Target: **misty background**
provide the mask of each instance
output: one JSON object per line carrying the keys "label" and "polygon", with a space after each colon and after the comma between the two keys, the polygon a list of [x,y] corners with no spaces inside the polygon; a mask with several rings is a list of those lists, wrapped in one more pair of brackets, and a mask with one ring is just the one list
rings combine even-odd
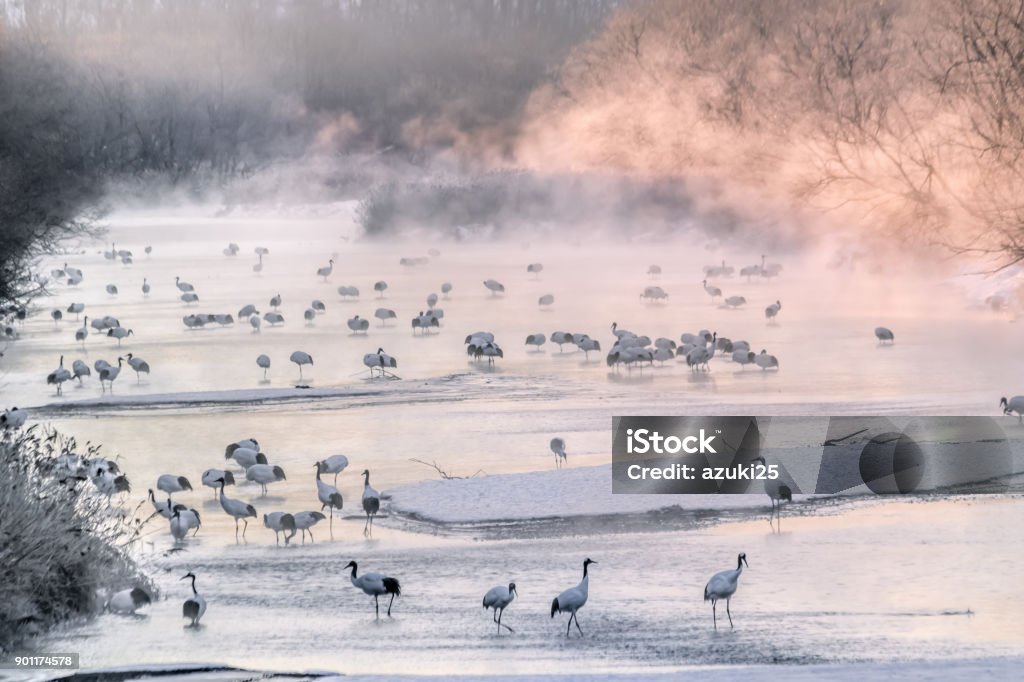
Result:
{"label": "misty background", "polygon": [[856,240],[859,250],[878,255],[910,246],[985,257],[988,269],[1006,267],[1024,258],[1024,3],[1019,0],[887,0],[869,3],[840,0],[467,0],[463,2],[307,0],[161,2],[157,0],[7,0],[0,4],[0,218],[9,248],[0,260],[5,301],[28,289],[25,255],[55,248],[114,207],[220,203],[225,214],[242,207],[358,201],[357,219],[368,237],[434,229],[457,239],[541,230],[577,241],[599,232],[626,241],[696,229],[715,238],[780,250],[826,235]]}

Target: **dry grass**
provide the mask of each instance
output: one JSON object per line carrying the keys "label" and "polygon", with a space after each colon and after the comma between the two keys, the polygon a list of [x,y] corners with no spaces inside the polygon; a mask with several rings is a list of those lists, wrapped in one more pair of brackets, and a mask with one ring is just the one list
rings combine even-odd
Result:
{"label": "dry grass", "polygon": [[[138,537],[140,525],[96,493],[91,481],[71,478],[61,481],[53,472],[54,459],[62,454],[76,452],[75,440],[38,426],[27,429],[0,431],[0,572],[0,654],[59,622],[101,610],[104,593],[129,586],[148,584],[127,551]],[[87,457],[98,457],[98,447],[90,446],[77,452]]]}

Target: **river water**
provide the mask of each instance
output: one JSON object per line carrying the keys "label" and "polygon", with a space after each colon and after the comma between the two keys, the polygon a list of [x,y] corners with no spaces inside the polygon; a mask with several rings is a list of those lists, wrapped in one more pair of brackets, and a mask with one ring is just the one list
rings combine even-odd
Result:
{"label": "river water", "polygon": [[[1013,562],[1021,557],[1024,504],[1019,495],[921,498],[806,506],[773,534],[761,512],[699,524],[655,520],[539,534],[512,519],[504,530],[417,533],[399,519],[384,517],[372,541],[364,538],[357,508],[363,467],[382,491],[438,477],[421,459],[458,475],[525,472],[554,467],[547,443],[556,434],[569,443],[569,467],[608,463],[613,414],[998,414],[998,397],[1022,391],[1011,380],[1024,375],[1019,324],[971,306],[950,278],[832,271],[818,251],[768,257],[784,264],[783,275],[773,280],[717,279],[714,284],[749,301],[738,310],[725,309],[703,291],[701,266],[725,258],[737,268],[760,261],[760,253],[661,240],[574,244],[540,236],[497,244],[405,240],[400,243],[357,241],[345,210],[320,219],[122,214],[112,219],[109,239],[135,253],[130,267],[104,260],[98,243],[40,264],[44,272],[66,261],[86,274],[79,288],[57,284],[3,355],[0,404],[31,409],[33,418],[102,445],[133,481],[132,508],[162,472],[187,475],[197,490],[176,497],[203,512],[203,531],[176,553],[163,524],[152,522],[138,553],[163,590],[143,620],[105,616],[61,629],[39,645],[48,651],[80,651],[86,666],[203,661],[272,669],[322,669],[350,673],[504,673],[646,671],[721,664],[845,662],[979,657],[1023,653],[1024,635],[1014,621],[1024,602]],[[233,523],[198,481],[202,469],[224,466],[224,445],[251,436],[288,475],[263,498],[251,483],[227,491],[264,511],[317,509],[311,462],[343,451],[353,464],[338,480],[348,508],[332,524],[316,526],[317,544],[275,548],[272,534],[255,522],[237,543]],[[602,353],[529,352],[522,342],[529,333],[583,332],[611,346],[611,322],[653,338],[709,329],[777,355],[781,370],[764,372],[715,359],[708,373],[694,373],[676,360],[640,371],[609,370]],[[153,370],[138,381],[127,366],[111,392],[102,393],[95,376],[57,396],[44,380],[60,358],[113,361],[128,351],[146,359]],[[739,550],[750,558],[733,606],[737,629],[714,631],[701,591],[712,572],[733,567]],[[374,622],[371,602],[349,585],[342,567],[352,558],[403,581],[394,618]],[[190,313],[232,313],[251,302],[264,312],[279,293],[286,324],[254,334],[248,324],[188,331],[180,319]],[[565,640],[563,619],[546,614],[553,596],[577,582],[585,556],[595,559],[590,601],[579,617],[587,638]],[[55,325],[46,312],[82,301],[89,316],[113,315],[134,332],[122,344],[96,333],[76,345],[74,314]],[[479,601],[489,586],[515,579],[522,596],[505,614],[516,635],[497,636]],[[211,606],[201,629],[183,631],[179,605],[187,590],[175,579],[191,568]],[[414,336],[408,321],[447,280],[454,286],[438,333]],[[494,368],[467,359],[463,338],[479,329],[493,332],[505,355]],[[369,380],[360,358],[380,347],[397,358],[400,381]],[[179,301],[174,277],[193,283],[201,301],[190,307]],[[643,303],[638,295],[651,284],[670,293],[666,304]],[[371,320],[368,335],[351,335],[344,322],[356,313]],[[896,344],[880,348],[871,331],[880,324],[895,330]],[[315,364],[300,373],[287,357],[296,349],[312,354]],[[310,326],[302,315],[315,297],[328,308]],[[372,315],[379,306],[396,310],[398,320],[383,327]],[[401,266],[401,257],[426,256],[431,248],[441,252],[423,266]],[[776,324],[767,324],[762,309],[778,299],[784,306]],[[537,499],[538,517],[558,514],[559,500]],[[358,301],[341,301],[335,289],[342,284],[361,288]],[[492,296],[481,283],[491,277],[505,284],[505,296]],[[262,272],[253,273],[255,246],[269,248]],[[254,361],[263,352],[273,359],[268,381]],[[326,284],[315,273],[334,256],[334,271]],[[242,245],[236,258],[221,254],[229,240]],[[389,283],[383,300],[372,293],[377,279]],[[549,310],[536,303],[547,292],[556,297]],[[533,261],[545,264],[538,278],[525,270]],[[645,274],[652,263],[663,266],[660,279]],[[147,298],[139,290],[145,277],[153,287]]]}

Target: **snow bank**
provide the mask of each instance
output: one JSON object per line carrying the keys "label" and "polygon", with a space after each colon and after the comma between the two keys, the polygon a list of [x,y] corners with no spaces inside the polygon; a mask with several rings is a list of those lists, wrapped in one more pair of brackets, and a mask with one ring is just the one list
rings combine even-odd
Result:
{"label": "snow bank", "polygon": [[767,507],[768,499],[761,494],[731,495],[679,495],[657,494],[644,495],[612,494],[612,465],[596,466],[462,479],[428,481],[391,490],[390,512],[440,523],[470,523],[615,514],[641,513],[668,508],[691,510],[717,510]]}

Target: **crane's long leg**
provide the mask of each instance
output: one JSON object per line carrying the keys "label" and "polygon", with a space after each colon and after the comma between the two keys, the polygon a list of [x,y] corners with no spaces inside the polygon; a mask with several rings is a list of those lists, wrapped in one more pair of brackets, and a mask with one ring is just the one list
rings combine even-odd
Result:
{"label": "crane's long leg", "polygon": [[379,606],[378,595],[374,595],[375,599],[375,611],[377,619],[379,619]]}
{"label": "crane's long leg", "polygon": [[713,617],[714,629],[717,630],[717,619],[716,608],[717,600],[712,600],[713,610]]}
{"label": "crane's long leg", "polygon": [[732,629],[733,627],[733,623],[731,619],[730,604],[731,599],[727,599],[727,614],[729,618],[730,626]]}
{"label": "crane's long leg", "polygon": [[392,593],[390,602],[389,603],[387,614],[390,618],[391,615],[391,607],[393,603],[395,597],[395,593]]}
{"label": "crane's long leg", "polygon": [[504,608],[503,607],[498,615],[498,620],[497,620],[499,628],[497,629],[500,635],[500,627],[504,627],[511,632],[515,631],[510,627],[501,623],[501,618],[503,615]]}
{"label": "crane's long leg", "polygon": [[368,512],[366,516],[366,521],[364,524],[364,537],[368,537],[369,535],[369,531],[370,515]]}
{"label": "crane's long leg", "polygon": [[235,520],[236,524],[236,540],[238,536],[238,520],[239,520],[236,516]]}
{"label": "crane's long leg", "polygon": [[579,632],[581,637],[583,637],[583,635],[582,631],[578,622],[578,618],[576,612],[574,612],[573,615],[573,620]]}
{"label": "crane's long leg", "polygon": [[572,624],[573,614],[571,614],[569,619],[567,622],[567,626],[566,635],[567,639],[569,637],[571,624]]}

